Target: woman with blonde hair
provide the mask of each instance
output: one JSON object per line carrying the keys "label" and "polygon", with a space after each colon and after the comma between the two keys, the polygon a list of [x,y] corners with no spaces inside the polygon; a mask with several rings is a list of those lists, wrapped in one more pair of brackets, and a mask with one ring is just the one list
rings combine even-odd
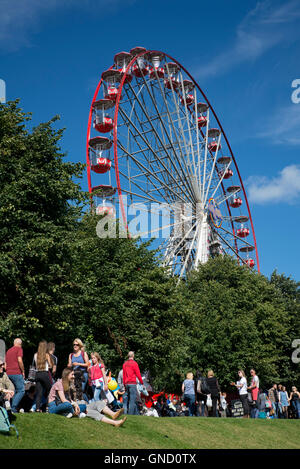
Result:
{"label": "woman with blonde hair", "polygon": [[221,393],[220,387],[217,379],[214,375],[214,374],[213,370],[209,370],[207,374],[207,384],[210,390],[210,392],[212,403],[212,415],[213,417],[217,417],[217,404],[220,399]]}
{"label": "woman with blonde hair", "polygon": [[289,401],[291,405],[297,419],[300,419],[300,393],[297,389],[296,386],[292,386],[292,390],[290,393]]}
{"label": "woman with blonde hair", "polygon": [[99,354],[96,352],[92,352],[91,355],[92,364],[89,369],[89,375],[91,380],[93,395],[93,401],[99,401],[101,396],[101,390],[108,391],[108,386],[105,368],[105,365]]}
{"label": "woman with blonde hair", "polygon": [[78,338],[73,341],[73,352],[69,356],[68,364],[68,368],[72,368],[74,370],[75,380],[81,380],[81,384],[82,390],[84,393],[88,380],[88,369],[90,365],[89,359],[87,354],[85,351],[83,342]]}
{"label": "woman with blonde hair", "polygon": [[35,379],[36,385],[36,412],[42,412],[41,407],[43,395],[47,400],[52,385],[52,381],[50,373],[50,369],[52,368],[52,361],[50,356],[47,350],[47,342],[42,340],[39,344],[37,353],[35,353],[34,358],[36,369],[36,375]]}
{"label": "woman with blonde hair", "polygon": [[189,411],[189,416],[193,416],[195,411],[195,383],[193,377],[193,373],[190,372],[186,374],[186,379],[183,381],[182,386],[183,399],[187,406]]}
{"label": "woman with blonde hair", "polygon": [[244,414],[244,418],[249,418],[249,412],[247,384],[247,380],[245,374],[243,370],[239,370],[238,373],[239,379],[236,383],[232,382],[231,381],[231,385],[236,386],[239,392],[239,396],[242,403]]}

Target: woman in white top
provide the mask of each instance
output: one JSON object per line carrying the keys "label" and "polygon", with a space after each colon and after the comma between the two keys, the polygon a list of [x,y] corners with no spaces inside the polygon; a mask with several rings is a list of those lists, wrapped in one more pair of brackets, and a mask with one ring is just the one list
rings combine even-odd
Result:
{"label": "woman in white top", "polygon": [[49,371],[52,367],[52,361],[50,356],[47,350],[47,341],[43,341],[39,343],[38,351],[34,356],[34,360],[36,367],[36,379],[35,377],[36,385],[36,412],[42,412],[41,407],[42,399],[44,394],[47,403],[49,393],[52,385],[51,375]]}
{"label": "woman in white top", "polygon": [[248,397],[247,382],[244,371],[239,369],[238,373],[239,379],[236,383],[230,383],[234,386],[236,386],[239,392],[240,399],[242,403],[244,412],[244,418],[249,418],[249,410]]}

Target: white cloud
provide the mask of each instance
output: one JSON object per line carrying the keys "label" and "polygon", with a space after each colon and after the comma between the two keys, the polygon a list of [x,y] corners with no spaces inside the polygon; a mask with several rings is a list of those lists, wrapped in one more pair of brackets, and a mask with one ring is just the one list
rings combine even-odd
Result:
{"label": "white cloud", "polygon": [[272,48],[282,42],[289,40],[292,34],[300,34],[296,19],[300,18],[300,4],[298,0],[291,0],[282,5],[274,5],[274,2],[268,0],[258,3],[254,9],[249,12],[237,27],[235,42],[229,46],[226,50],[218,55],[210,62],[194,73],[199,78],[203,78],[223,74],[234,67],[242,63],[256,60]]}
{"label": "white cloud", "polygon": [[278,203],[293,204],[300,201],[300,165],[289,165],[282,169],[276,177],[270,178],[263,176],[251,176],[246,182],[247,190],[249,201],[253,204],[255,203],[260,205]]}
{"label": "white cloud", "polygon": [[267,139],[273,144],[294,145],[300,145],[300,104],[293,104],[293,103],[288,106],[282,107],[272,113],[271,117],[261,122],[261,130],[256,135],[256,137]]}

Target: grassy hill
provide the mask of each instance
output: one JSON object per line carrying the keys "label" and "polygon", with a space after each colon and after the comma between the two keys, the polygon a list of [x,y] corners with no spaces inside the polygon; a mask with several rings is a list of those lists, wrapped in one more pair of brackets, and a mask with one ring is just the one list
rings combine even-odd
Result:
{"label": "grassy hill", "polygon": [[174,418],[159,418],[135,416],[129,416],[123,427],[118,428],[89,419],[67,419],[60,416],[45,414],[18,414],[15,424],[19,432],[19,440],[12,429],[10,436],[0,434],[0,449],[202,449],[250,449],[254,448],[263,449],[281,448],[300,449],[300,420],[273,420],[245,419],[207,418],[190,418],[186,417]]}

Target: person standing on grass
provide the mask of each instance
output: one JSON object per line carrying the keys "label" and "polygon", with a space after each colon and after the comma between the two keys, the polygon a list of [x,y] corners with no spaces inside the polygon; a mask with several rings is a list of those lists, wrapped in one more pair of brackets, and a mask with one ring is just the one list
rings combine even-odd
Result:
{"label": "person standing on grass", "polygon": [[274,383],[272,387],[273,388],[270,388],[268,392],[268,396],[272,404],[273,410],[274,408],[275,418],[278,418],[279,406],[279,395],[276,382]]}
{"label": "person standing on grass", "polygon": [[214,374],[213,370],[209,370],[207,374],[207,384],[210,389],[211,398],[212,402],[212,416],[214,417],[218,417],[217,412],[217,404],[220,399],[221,390],[217,379],[214,375]]}
{"label": "person standing on grass", "polygon": [[252,400],[253,404],[253,406],[251,410],[251,418],[255,418],[258,417],[258,412],[257,403],[259,392],[259,379],[257,375],[256,376],[256,372],[253,368],[250,370],[251,378],[250,385],[248,389],[251,393]]}
{"label": "person standing on grass", "polygon": [[72,384],[74,383],[74,371],[69,368],[65,368],[62,373],[62,378],[57,380],[51,388],[49,395],[48,402],[48,408],[50,414],[57,414],[64,415],[69,418],[76,416],[81,418],[86,416],[85,412],[86,410],[86,404],[77,404],[74,399],[72,388]]}
{"label": "person standing on grass", "polygon": [[55,345],[53,342],[49,342],[47,345],[47,353],[48,353],[50,357],[52,362],[52,366],[50,370],[51,376],[54,383],[55,379],[57,368],[58,359],[57,358],[54,354],[55,350]]}
{"label": "person standing on grass", "polygon": [[300,419],[300,393],[297,389],[296,386],[292,386],[292,391],[291,391],[289,400],[291,405],[292,405],[292,408],[294,411],[297,419]]}
{"label": "person standing on grass", "polygon": [[186,374],[186,379],[183,381],[182,386],[183,399],[187,406],[189,411],[189,415],[190,417],[194,416],[195,408],[196,395],[195,394],[195,382],[193,378],[193,373],[190,372]]}
{"label": "person standing on grass", "polygon": [[34,356],[34,360],[36,367],[36,375],[35,379],[36,385],[36,412],[42,412],[41,407],[42,401],[43,395],[47,401],[48,397],[52,384],[52,380],[50,370],[53,366],[52,361],[48,352],[47,351],[47,342],[42,340],[39,344],[37,354],[36,352]]}
{"label": "person standing on grass", "polygon": [[13,384],[15,388],[15,393],[12,399],[11,407],[12,413],[17,413],[18,405],[25,393],[25,373],[23,361],[23,356],[22,341],[19,337],[14,340],[14,346],[7,350],[5,358],[5,363],[6,373],[8,377]]}
{"label": "person standing on grass", "polygon": [[139,367],[137,363],[134,359],[134,352],[131,350],[128,354],[128,359],[123,365],[123,381],[128,398],[128,414],[133,415],[138,414],[136,405],[137,391],[137,379],[143,386],[143,379],[142,379]]}
{"label": "person standing on grass", "polygon": [[92,364],[89,369],[89,375],[91,380],[93,395],[93,401],[101,401],[101,390],[108,391],[108,386],[106,372],[104,363],[100,356],[97,352],[91,353],[91,358]]}
{"label": "person standing on grass", "polygon": [[239,369],[238,373],[239,379],[236,383],[232,382],[231,385],[236,386],[239,392],[239,396],[242,403],[244,414],[244,418],[249,418],[249,410],[248,399],[247,382],[244,371]]}
{"label": "person standing on grass", "polygon": [[88,382],[88,371],[90,364],[88,356],[84,349],[83,343],[80,339],[76,338],[73,342],[73,352],[69,356],[68,364],[68,368],[73,368],[76,381],[81,381],[82,391],[85,392],[86,386]]}
{"label": "person standing on grass", "polygon": [[284,387],[283,385],[280,391],[280,400],[282,408],[282,414],[284,419],[287,419],[288,417],[288,408],[289,404],[288,395],[285,385]]}

